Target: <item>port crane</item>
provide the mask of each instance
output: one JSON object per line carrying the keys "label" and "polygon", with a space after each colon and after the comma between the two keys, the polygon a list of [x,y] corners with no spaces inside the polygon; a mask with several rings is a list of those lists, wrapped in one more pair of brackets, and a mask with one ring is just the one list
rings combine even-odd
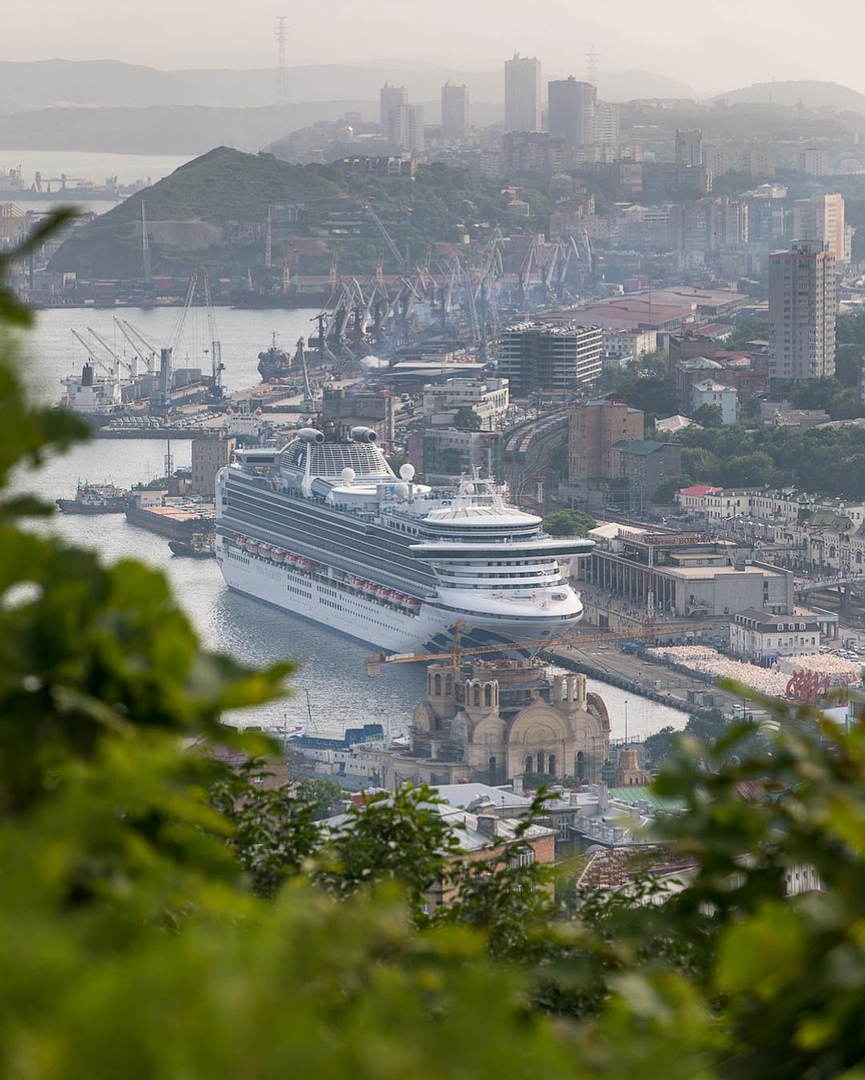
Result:
{"label": "port crane", "polygon": [[100,368],[116,383],[119,381],[119,372],[108,365],[102,357],[96,352],[91,343],[72,327],[71,332],[73,336],[84,348],[90,360]]}
{"label": "port crane", "polygon": [[389,250],[396,260],[399,267],[404,266],[406,260],[397,247],[380,218],[372,206],[368,201],[364,203],[364,207],[370,215],[386,243]]}
{"label": "port crane", "polygon": [[134,378],[137,374],[133,367],[114,350],[107,343],[92,327],[87,327],[88,331],[91,335],[105,350],[112,358],[115,363],[115,370],[118,375],[121,366],[126,369],[130,376]]}
{"label": "port crane", "polygon": [[[222,376],[225,366],[222,360],[221,347],[221,342],[218,337],[213,306],[209,274],[205,269],[203,277],[206,313],[211,344],[212,375],[211,380],[211,393],[214,400],[221,400],[224,395],[224,388],[222,382]],[[271,211],[268,207],[268,216]]]}
{"label": "port crane", "polygon": [[378,675],[382,664],[443,661],[449,654],[452,665],[458,667],[462,665],[464,657],[521,650],[533,650],[535,656],[539,651],[564,646],[577,646],[621,641],[650,641],[661,634],[684,633],[712,629],[711,624],[696,624],[686,623],[658,626],[652,625],[633,632],[620,632],[592,635],[584,635],[571,631],[555,637],[518,642],[502,642],[479,646],[463,646],[461,633],[464,623],[457,621],[453,627],[453,635],[449,653],[398,653],[388,654],[381,652],[365,659],[367,674],[371,677]]}
{"label": "port crane", "polygon": [[114,322],[141,361],[145,364],[147,372],[152,375],[156,369],[156,360],[157,348],[150,343],[129,323],[125,320],[120,320],[114,317]]}

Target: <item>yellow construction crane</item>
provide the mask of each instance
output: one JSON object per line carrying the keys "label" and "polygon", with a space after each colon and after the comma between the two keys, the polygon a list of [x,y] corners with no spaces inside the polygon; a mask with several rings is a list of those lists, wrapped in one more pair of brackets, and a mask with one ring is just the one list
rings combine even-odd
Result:
{"label": "yellow construction crane", "polygon": [[371,677],[379,675],[381,664],[443,661],[448,655],[452,664],[460,667],[465,655],[473,656],[501,652],[532,649],[535,653],[564,645],[578,646],[619,641],[637,641],[650,640],[662,634],[691,632],[712,629],[712,624],[694,624],[690,623],[655,625],[631,632],[622,632],[593,635],[583,635],[573,632],[541,640],[537,639],[519,642],[504,642],[479,646],[470,646],[463,649],[461,635],[462,622],[456,622],[453,628],[453,637],[449,653],[420,654],[416,653],[401,653],[387,654],[381,652],[365,660],[367,674]]}

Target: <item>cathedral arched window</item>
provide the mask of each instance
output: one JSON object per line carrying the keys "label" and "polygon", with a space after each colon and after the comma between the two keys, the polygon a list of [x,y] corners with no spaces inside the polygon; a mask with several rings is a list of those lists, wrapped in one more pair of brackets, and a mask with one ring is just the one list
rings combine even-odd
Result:
{"label": "cathedral arched window", "polygon": [[550,776],[555,777],[556,775],[556,757],[554,754],[550,754],[548,758],[548,764],[547,771]]}
{"label": "cathedral arched window", "polygon": [[434,695],[437,697],[441,696],[442,686],[442,680],[440,674],[436,674],[434,677]]}
{"label": "cathedral arched window", "polygon": [[453,696],[453,678],[452,674],[447,674],[445,680],[445,694],[448,698]]}
{"label": "cathedral arched window", "polygon": [[533,772],[533,757],[530,755],[525,758],[525,773],[530,774]]}
{"label": "cathedral arched window", "polygon": [[480,706],[481,698],[481,690],[479,685],[475,685],[473,689],[473,706]]}
{"label": "cathedral arched window", "polygon": [[544,773],[544,754],[540,751],[537,756],[537,773],[540,775]]}
{"label": "cathedral arched window", "polygon": [[484,688],[484,705],[489,708],[492,704],[492,688],[491,684],[487,683]]}

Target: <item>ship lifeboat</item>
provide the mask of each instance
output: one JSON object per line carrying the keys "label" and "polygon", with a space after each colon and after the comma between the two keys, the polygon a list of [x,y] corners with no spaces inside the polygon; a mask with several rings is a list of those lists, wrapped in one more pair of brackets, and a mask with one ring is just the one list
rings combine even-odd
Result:
{"label": "ship lifeboat", "polygon": [[276,564],[280,565],[284,563],[287,554],[281,549],[277,548],[271,548],[271,558]]}
{"label": "ship lifeboat", "polygon": [[258,555],[260,551],[261,545],[259,541],[252,539],[248,539],[246,545],[246,550],[251,554]]}

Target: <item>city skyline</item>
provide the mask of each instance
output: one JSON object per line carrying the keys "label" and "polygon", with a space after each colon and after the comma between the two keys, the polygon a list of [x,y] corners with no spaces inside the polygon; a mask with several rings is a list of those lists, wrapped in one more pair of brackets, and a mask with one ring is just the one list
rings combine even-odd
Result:
{"label": "city skyline", "polygon": [[[320,9],[301,4],[288,16],[287,61],[292,68],[313,63],[460,66],[466,70],[493,71],[516,51],[539,57],[546,77],[585,76],[585,54],[593,47],[600,53],[600,71],[644,70],[664,74],[692,85],[699,95],[719,93],[761,81],[803,79],[834,81],[865,93],[865,81],[857,51],[859,32],[865,31],[865,9],[832,0],[818,8],[799,0],[788,2],[782,21],[740,0],[729,0],[721,15],[698,15],[682,0],[658,0],[651,9],[626,0],[609,12],[577,10],[563,0],[551,0],[542,18],[514,4],[492,6],[488,0],[473,5],[469,22],[463,5],[447,0],[428,8],[382,0],[361,8],[338,1],[329,10],[332,22],[322,47]],[[6,0],[0,61],[62,59],[77,60],[110,59],[163,69],[215,67],[275,67],[277,6],[253,0],[241,8],[216,9],[200,0],[186,0],[181,7],[166,0],[154,0],[145,10],[133,4],[90,0],[74,7],[56,0]],[[306,45],[317,41],[315,53]]]}

